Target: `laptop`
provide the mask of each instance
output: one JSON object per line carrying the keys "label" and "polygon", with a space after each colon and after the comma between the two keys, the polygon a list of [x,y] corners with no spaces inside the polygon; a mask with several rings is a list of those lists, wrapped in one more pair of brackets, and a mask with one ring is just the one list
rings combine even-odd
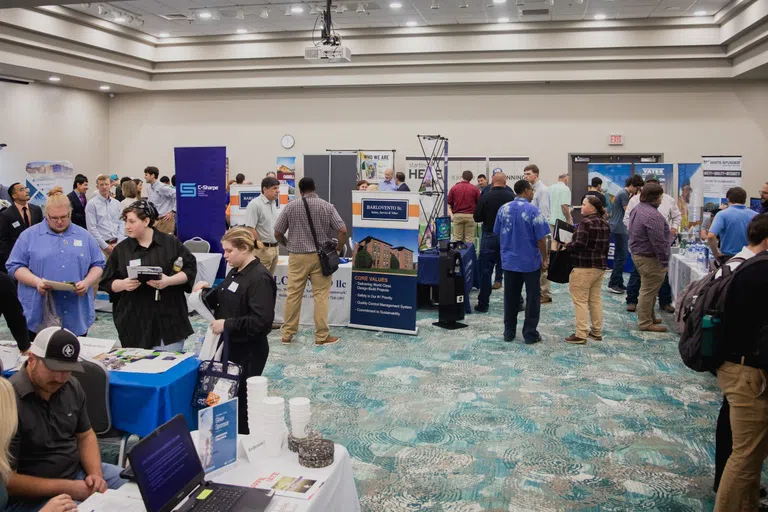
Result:
{"label": "laptop", "polygon": [[170,512],[174,510],[181,512],[258,512],[265,511],[273,497],[259,489],[214,483],[205,480],[205,473],[194,445],[190,432],[183,415],[179,414],[155,430],[151,434],[140,441],[131,451],[128,457],[147,512]]}

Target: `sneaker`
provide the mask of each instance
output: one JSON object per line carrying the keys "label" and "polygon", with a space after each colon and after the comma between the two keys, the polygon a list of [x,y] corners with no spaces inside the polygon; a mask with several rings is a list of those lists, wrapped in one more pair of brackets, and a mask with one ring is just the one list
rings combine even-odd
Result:
{"label": "sneaker", "polygon": [[621,290],[625,293],[626,293],[627,289],[627,287],[622,284],[623,285],[619,285],[617,288]]}
{"label": "sneaker", "polygon": [[637,305],[635,304],[628,304],[626,308],[626,311],[631,312],[636,312],[636,309]]}
{"label": "sneaker", "polygon": [[502,283],[500,282],[495,282],[493,285],[493,289],[496,290],[501,288],[502,287]]}
{"label": "sneaker", "polygon": [[474,311],[480,313],[487,313],[489,310],[489,306],[485,306],[478,304],[474,307]]}
{"label": "sneaker", "polygon": [[603,339],[604,338],[600,335],[595,335],[594,333],[590,331],[588,334],[588,338],[592,339],[596,341],[602,341]]}
{"label": "sneaker", "polygon": [[621,288],[615,287],[608,287],[608,291],[611,293],[616,294],[624,294],[625,292],[620,289]]}
{"label": "sneaker", "polygon": [[540,302],[541,304],[552,303],[553,301],[554,300],[550,297],[547,298],[541,297]]}
{"label": "sneaker", "polygon": [[318,346],[323,346],[337,343],[340,339],[339,337],[335,337],[329,336],[329,337],[322,341],[317,341],[316,339],[315,345]]}
{"label": "sneaker", "polygon": [[668,304],[660,308],[664,311],[668,313],[673,314],[675,313],[675,308],[673,305],[669,304]]}
{"label": "sneaker", "polygon": [[283,337],[281,340],[281,342],[284,344],[290,344],[292,341],[292,336],[287,338]]}
{"label": "sneaker", "polygon": [[578,337],[574,334],[570,335],[572,336],[566,337],[564,341],[570,344],[573,344],[582,345],[586,344],[586,339]]}

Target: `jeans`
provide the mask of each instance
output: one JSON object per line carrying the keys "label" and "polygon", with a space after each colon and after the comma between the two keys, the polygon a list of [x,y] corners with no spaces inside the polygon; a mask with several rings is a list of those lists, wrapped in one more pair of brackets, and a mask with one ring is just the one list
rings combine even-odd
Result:
{"label": "jeans", "polygon": [[499,256],[499,259],[496,265],[495,270],[495,277],[494,281],[497,283],[502,283],[503,279],[503,270],[501,264],[501,259]]}
{"label": "jeans", "polygon": [[510,340],[516,336],[517,316],[521,301],[521,295],[523,284],[525,284],[527,301],[523,329],[523,336],[525,341],[531,343],[537,341],[540,336],[537,330],[541,308],[540,299],[541,295],[540,284],[540,270],[525,273],[504,270],[504,338]]}
{"label": "jeans", "polygon": [[[3,512],[36,512],[42,509],[48,501],[47,499],[39,500],[15,500],[11,498],[8,504],[7,508],[3,509]],[[119,477],[122,468],[111,464],[102,463],[102,469],[103,477],[107,484],[108,488],[114,490],[118,489],[128,481]],[[84,480],[86,476],[81,468],[72,480]]]}
{"label": "jeans", "polygon": [[608,286],[611,287],[623,287],[623,272],[627,256],[628,234],[611,233],[614,241],[614,264]]}
{"label": "jeans", "polygon": [[[637,304],[641,283],[640,275],[635,265],[634,271],[630,275],[627,288],[626,304]],[[662,308],[667,305],[672,304],[672,293],[669,281],[668,274],[665,277],[658,294],[659,299],[659,303]]]}
{"label": "jeans", "polygon": [[499,237],[493,233],[484,231],[482,235],[479,262],[481,276],[480,283],[480,291],[478,297],[478,305],[485,307],[489,307],[489,301],[492,289],[492,275],[495,267],[499,266],[501,259]]}

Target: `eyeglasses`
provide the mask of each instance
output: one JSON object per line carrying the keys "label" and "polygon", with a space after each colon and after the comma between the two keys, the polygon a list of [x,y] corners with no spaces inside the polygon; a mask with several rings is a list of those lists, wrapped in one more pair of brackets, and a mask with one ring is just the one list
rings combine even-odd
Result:
{"label": "eyeglasses", "polygon": [[70,214],[68,214],[64,216],[53,217],[49,215],[47,216],[50,221],[55,222],[63,222],[69,219],[70,218]]}

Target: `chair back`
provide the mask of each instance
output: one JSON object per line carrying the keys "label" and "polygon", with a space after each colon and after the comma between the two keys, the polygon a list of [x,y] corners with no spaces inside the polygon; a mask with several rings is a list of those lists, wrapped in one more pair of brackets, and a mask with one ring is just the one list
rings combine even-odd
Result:
{"label": "chair back", "polygon": [[87,405],[87,412],[94,432],[98,435],[106,433],[111,430],[111,419],[109,403],[109,373],[105,366],[99,362],[88,360],[80,360],[84,370],[83,374],[73,372],[72,376],[76,378],[80,383],[86,395]]}
{"label": "chair back", "polygon": [[195,237],[184,242],[183,241],[183,245],[193,253],[210,253],[210,243],[207,241],[199,237]]}

